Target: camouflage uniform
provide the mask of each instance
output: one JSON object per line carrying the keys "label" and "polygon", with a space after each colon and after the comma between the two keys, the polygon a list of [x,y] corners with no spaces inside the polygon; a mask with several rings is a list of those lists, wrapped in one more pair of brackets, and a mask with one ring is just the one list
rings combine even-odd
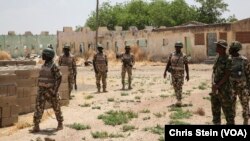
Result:
{"label": "camouflage uniform", "polygon": [[[233,102],[232,100],[232,96],[230,92],[230,85],[229,81],[227,81],[221,85],[218,89],[216,93],[211,95],[211,102],[213,119],[213,123],[217,125],[220,124],[221,124],[221,107],[223,111],[227,122],[227,124],[234,124],[234,114],[232,106]],[[215,84],[219,82],[224,77],[225,73],[227,70],[229,71],[231,67],[231,63],[229,60],[228,54],[224,56],[218,56],[213,67],[213,85],[215,82]]]}
{"label": "camouflage uniform", "polygon": [[[230,56],[230,59],[232,63],[231,69],[230,80],[230,84],[232,89],[233,103],[233,107],[235,117],[236,115],[236,107],[237,95],[239,96],[240,102],[243,110],[242,115],[242,116],[244,120],[243,124],[248,124],[249,112],[249,104],[248,91],[247,86],[250,79],[249,80],[250,75],[250,71],[249,64],[247,58],[241,55],[240,55],[237,57]],[[238,42],[233,42],[229,49],[231,49],[235,48],[238,52],[241,48],[241,44]]]}
{"label": "camouflage uniform", "polygon": [[94,67],[96,72],[95,77],[96,75],[96,83],[98,91],[99,92],[100,92],[101,86],[100,82],[102,78],[103,89],[104,93],[106,90],[107,82],[106,82],[108,67],[108,62],[107,57],[105,54],[101,53],[98,53],[94,55],[93,62]]}
{"label": "camouflage uniform", "polygon": [[174,88],[175,94],[178,101],[181,101],[182,97],[182,87],[184,83],[184,64],[187,64],[188,62],[187,56],[183,53],[182,52],[178,54],[175,52],[174,52],[170,54],[169,59],[171,63],[171,72],[172,84]]}
{"label": "camouflage uniform", "polygon": [[134,55],[130,54],[123,53],[121,56],[121,59],[123,63],[122,68],[121,77],[122,75],[122,80],[123,90],[125,86],[125,77],[127,71],[128,74],[128,79],[129,89],[133,88],[131,87],[132,79],[132,70],[134,63]]}
{"label": "camouflage uniform", "polygon": [[68,82],[69,82],[68,84],[69,86],[68,85],[69,89],[69,93],[70,95],[73,88],[73,84],[75,83],[74,78],[74,77],[77,73],[76,63],[75,58],[74,56],[70,54],[68,57],[65,55],[60,56],[59,61],[59,65],[62,66],[68,66],[69,71]]}
{"label": "camouflage uniform", "polygon": [[52,104],[52,107],[55,113],[58,123],[62,123],[63,122],[63,118],[62,113],[60,107],[59,98],[59,94],[57,93],[55,93],[54,88],[61,85],[60,84],[62,75],[59,69],[53,61],[52,59],[50,62],[46,63],[42,66],[38,80],[38,95],[36,99],[36,107],[34,115],[34,124],[36,128],[39,128],[39,124],[43,114],[45,106],[45,102],[47,101]]}

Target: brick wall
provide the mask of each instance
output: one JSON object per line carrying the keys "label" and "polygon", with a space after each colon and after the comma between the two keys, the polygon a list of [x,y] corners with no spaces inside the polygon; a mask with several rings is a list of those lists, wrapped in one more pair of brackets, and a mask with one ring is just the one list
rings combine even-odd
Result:
{"label": "brick wall", "polygon": [[[37,84],[40,68],[40,67],[30,65],[28,66],[16,66],[0,67],[0,126],[3,127],[12,125],[18,121],[18,115],[23,114],[30,113],[35,111],[35,107],[38,87]],[[59,67],[63,75],[61,85],[59,89],[59,93],[61,98],[60,102],[61,106],[65,106],[69,104],[69,100],[68,77],[69,72],[67,67]],[[51,104],[46,103],[46,108],[50,108]]]}

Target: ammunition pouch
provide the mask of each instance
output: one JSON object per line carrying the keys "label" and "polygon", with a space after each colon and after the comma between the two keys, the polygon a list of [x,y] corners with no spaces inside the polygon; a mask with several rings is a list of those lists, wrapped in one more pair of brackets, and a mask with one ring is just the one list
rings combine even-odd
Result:
{"label": "ammunition pouch", "polygon": [[172,68],[170,65],[169,68],[166,70],[170,73],[171,73],[173,69]]}

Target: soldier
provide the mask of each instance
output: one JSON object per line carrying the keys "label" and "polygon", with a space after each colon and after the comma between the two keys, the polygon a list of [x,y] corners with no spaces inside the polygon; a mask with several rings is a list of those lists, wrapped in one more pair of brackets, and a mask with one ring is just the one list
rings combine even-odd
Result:
{"label": "soldier", "polygon": [[75,57],[71,54],[70,53],[70,46],[69,44],[65,44],[63,48],[63,49],[64,54],[63,55],[59,57],[59,66],[68,66],[69,72],[68,81],[69,87],[68,85],[69,89],[69,93],[71,96],[71,92],[73,88],[73,84],[75,83],[76,75],[77,75],[77,71]]}
{"label": "soldier", "polygon": [[95,73],[96,79],[96,83],[98,91],[99,94],[100,92],[101,86],[100,82],[102,78],[103,89],[103,92],[107,92],[106,87],[107,83],[106,81],[108,69],[108,62],[107,57],[103,52],[103,46],[100,44],[97,45],[98,53],[94,55],[93,60],[93,65]]}
{"label": "soldier", "polygon": [[53,48],[52,44],[51,43],[49,46],[48,44],[48,48],[54,49]]}
{"label": "soldier", "polygon": [[249,105],[248,102],[249,102],[248,95],[248,89],[247,83],[249,86],[250,71],[249,64],[247,58],[243,56],[238,53],[242,48],[241,42],[235,41],[233,42],[232,42],[229,49],[230,59],[232,61],[230,77],[229,76],[230,84],[230,85],[232,89],[233,103],[233,108],[235,116],[236,114],[236,107],[237,95],[239,96],[240,102],[243,110],[242,114],[243,120],[244,118],[243,124],[246,125],[248,124]]}
{"label": "soldier", "polygon": [[222,124],[221,123],[221,107],[223,111],[226,119],[227,124],[234,124],[234,117],[232,96],[230,92],[231,92],[230,88],[230,84],[228,80],[230,74],[231,64],[229,57],[226,53],[227,46],[227,42],[224,40],[219,40],[216,44],[216,52],[218,53],[218,57],[217,57],[213,67],[212,83],[212,87],[211,100],[211,104],[213,119],[213,124],[218,125]]}
{"label": "soldier", "polygon": [[39,124],[43,114],[46,101],[50,102],[55,113],[58,124],[57,130],[62,130],[63,128],[63,118],[62,113],[60,107],[58,89],[61,83],[62,76],[60,71],[56,64],[54,63],[53,59],[55,55],[55,51],[49,48],[47,48],[43,50],[42,55],[42,59],[46,61],[45,62],[40,71],[38,81],[38,93],[36,101],[36,107],[34,115],[34,121],[33,119],[34,125],[33,130],[30,132],[39,132],[40,130]]}
{"label": "soldier", "polygon": [[171,73],[172,82],[173,88],[174,86],[175,93],[177,100],[176,106],[181,106],[182,102],[181,103],[182,97],[182,87],[184,83],[184,69],[186,72],[186,80],[189,81],[189,72],[188,61],[187,57],[183,52],[182,54],[181,48],[182,50],[183,46],[182,42],[179,41],[175,43],[175,52],[172,52],[169,56],[168,62],[166,66],[166,68],[164,72],[164,79],[165,77],[166,79],[167,71]]}
{"label": "soldier", "polygon": [[118,57],[121,58],[123,64],[122,65],[122,70],[121,74],[122,78],[122,90],[125,90],[125,77],[127,71],[128,77],[128,85],[129,83],[128,89],[132,89],[131,82],[132,84],[132,69],[135,62],[134,57],[134,55],[130,53],[131,48],[129,47],[131,46],[126,45],[125,48],[125,53],[122,54]]}

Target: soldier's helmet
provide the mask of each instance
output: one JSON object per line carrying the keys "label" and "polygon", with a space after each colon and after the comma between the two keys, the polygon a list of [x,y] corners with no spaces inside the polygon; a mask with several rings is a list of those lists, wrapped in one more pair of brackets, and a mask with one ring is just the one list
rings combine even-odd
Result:
{"label": "soldier's helmet", "polygon": [[234,49],[238,51],[242,49],[242,47],[241,43],[237,41],[233,41],[230,46],[231,49]]}
{"label": "soldier's helmet", "polygon": [[227,48],[228,45],[226,41],[224,40],[220,40],[214,43],[217,44],[224,48]]}
{"label": "soldier's helmet", "polygon": [[63,48],[64,49],[70,49],[70,45],[67,43],[66,43]]}
{"label": "soldier's helmet", "polygon": [[131,49],[131,48],[128,44],[127,46],[126,44],[125,49]]}
{"label": "soldier's helmet", "polygon": [[101,44],[97,44],[97,48],[99,49],[103,49],[103,46]]}
{"label": "soldier's helmet", "polygon": [[42,53],[43,54],[47,56],[47,57],[54,58],[55,54],[54,50],[50,48],[45,48]]}
{"label": "soldier's helmet", "polygon": [[175,44],[175,47],[181,47],[182,48],[183,47],[183,43],[181,41],[177,41]]}

